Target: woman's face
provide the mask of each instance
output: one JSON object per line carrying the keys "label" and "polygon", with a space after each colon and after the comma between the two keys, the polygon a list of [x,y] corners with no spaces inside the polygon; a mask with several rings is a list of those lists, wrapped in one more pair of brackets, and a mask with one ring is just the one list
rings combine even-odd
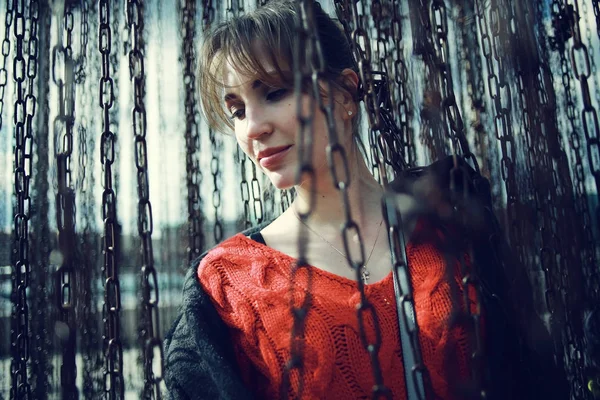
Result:
{"label": "woman's face", "polygon": [[[245,153],[269,178],[277,189],[288,189],[294,185],[299,162],[297,137],[299,126],[297,118],[297,99],[292,88],[276,87],[268,86],[255,77],[242,75],[227,62],[224,73],[225,86],[224,101],[229,114],[233,121],[235,134],[238,144]],[[314,103],[313,141],[313,150],[312,164],[317,177],[317,186],[327,181],[331,186],[328,170],[326,152],[328,139],[325,116]],[[342,104],[336,104],[334,113],[339,140],[352,135],[341,135],[344,130],[351,132],[351,125],[347,110],[355,112],[354,108],[346,110]],[[305,113],[310,109],[310,99],[308,95],[302,95],[303,108]],[[262,57],[265,71],[275,73],[275,67],[269,64],[267,57]]]}

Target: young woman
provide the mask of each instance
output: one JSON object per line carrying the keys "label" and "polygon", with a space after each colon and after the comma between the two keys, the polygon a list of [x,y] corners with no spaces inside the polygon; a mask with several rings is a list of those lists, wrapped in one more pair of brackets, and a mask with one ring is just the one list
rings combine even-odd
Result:
{"label": "young woman", "polygon": [[[346,221],[338,190],[333,186],[326,155],[328,140],[325,114],[312,106],[308,92],[294,96],[293,66],[296,9],[293,1],[274,1],[259,9],[218,26],[205,39],[199,72],[203,110],[210,124],[219,131],[233,130],[239,146],[278,189],[295,188],[296,198],[287,211],[264,227],[229,238],[208,252],[190,271],[184,290],[184,305],[166,341],[166,381],[172,399],[211,399],[278,398],[285,367],[290,358],[290,333],[293,321],[289,301],[291,271],[297,258],[300,227],[305,225],[308,261],[312,275],[310,310],[305,321],[303,379],[303,399],[340,399],[371,398],[374,382],[369,354],[361,342],[356,309],[360,299],[355,271],[348,266],[339,227]],[[365,292],[378,317],[381,342],[378,356],[383,382],[395,399],[415,398],[407,390],[404,358],[399,330],[387,232],[381,210],[382,188],[370,173],[357,146],[360,84],[350,46],[341,28],[315,3],[315,22],[325,58],[326,77],[333,86],[334,119],[338,137],[347,154],[351,183],[348,191],[351,214],[360,228],[365,251]],[[470,388],[469,336],[464,324],[451,324],[453,286],[462,299],[459,254],[449,262],[440,248],[445,234],[433,224],[421,219],[412,233],[406,246],[422,355],[431,383],[428,398],[466,398]],[[295,183],[299,165],[297,100],[305,113],[314,111],[312,163],[315,173],[316,201],[306,222],[298,217],[308,206],[312,187],[308,182]],[[509,329],[498,330],[485,314],[481,324],[482,337],[510,336]],[[501,378],[504,396],[518,386],[507,372]],[[288,395],[296,397],[299,386],[299,374],[292,374]],[[295,293],[305,294],[308,286],[302,278],[294,286]],[[366,319],[366,335],[374,335],[373,319]],[[473,292],[468,295],[470,308],[477,302]],[[448,275],[446,264],[456,267]],[[510,346],[502,344],[499,353]]]}

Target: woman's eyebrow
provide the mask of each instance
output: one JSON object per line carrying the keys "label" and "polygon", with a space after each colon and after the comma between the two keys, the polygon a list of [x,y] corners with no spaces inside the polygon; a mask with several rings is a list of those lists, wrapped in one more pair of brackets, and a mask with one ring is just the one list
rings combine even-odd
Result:
{"label": "woman's eyebrow", "polygon": [[[231,92],[224,95],[224,100],[225,102],[237,99],[239,96],[235,93]],[[260,79],[257,79],[252,83],[251,87],[254,91],[262,86],[266,86],[264,82],[263,83]]]}

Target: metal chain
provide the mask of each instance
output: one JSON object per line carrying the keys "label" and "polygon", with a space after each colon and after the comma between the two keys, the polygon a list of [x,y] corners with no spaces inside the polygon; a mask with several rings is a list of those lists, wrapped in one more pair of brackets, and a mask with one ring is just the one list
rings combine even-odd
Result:
{"label": "metal chain", "polygon": [[[86,0],[82,0],[80,6],[80,44],[78,57],[75,66],[75,84],[84,86],[86,79],[87,57],[87,48],[89,40],[89,21],[88,23],[90,3]],[[87,143],[86,139],[88,122],[85,115],[81,115],[78,131],[79,135],[79,158],[78,181],[77,187],[81,188],[82,193],[87,193],[87,188],[83,186],[86,182],[86,173],[88,160]]]}
{"label": "metal chain", "polygon": [[[377,313],[373,305],[366,296],[365,290],[364,275],[369,273],[365,271],[365,252],[360,228],[352,217],[348,190],[351,180],[346,152],[339,140],[335,125],[333,92],[332,83],[326,80],[327,103],[324,102],[319,89],[319,81],[325,78],[326,66],[324,55],[314,17],[314,12],[309,2],[302,2],[301,6],[302,16],[302,28],[308,40],[309,53],[306,59],[313,62],[307,66],[311,72],[312,94],[313,101],[316,100],[319,108],[325,115],[327,123],[329,143],[327,147],[328,162],[334,186],[339,191],[345,217],[341,232],[348,265],[355,270],[360,297],[360,301],[357,307],[357,314],[360,338],[363,345],[369,355],[374,384],[372,391],[372,399],[384,398],[391,399],[392,393],[384,382],[378,355],[381,344],[381,333]],[[363,57],[358,61],[360,77],[364,78],[363,85],[366,85],[365,96],[370,124],[373,130],[383,129],[384,125],[379,109],[380,99],[374,99],[375,91],[370,78],[371,66],[369,56],[370,51],[367,45]],[[361,24],[356,7],[356,3],[352,2],[354,22],[353,39],[362,35],[367,44],[369,39]],[[351,248],[351,237],[357,237],[356,249]],[[367,334],[367,325],[371,325],[375,328],[372,335]],[[359,39],[352,44],[358,49]],[[342,170],[337,169],[341,166]]]}
{"label": "metal chain", "polygon": [[421,57],[423,65],[422,79],[424,83],[423,96],[420,113],[421,121],[420,137],[423,144],[429,151],[430,158],[441,159],[447,152],[447,143],[443,140],[444,136],[442,101],[442,89],[440,85],[442,79],[436,66],[435,50],[433,49],[434,33],[431,24],[430,8],[427,0],[408,0],[413,40],[413,53]]}
{"label": "metal chain", "polygon": [[[489,170],[488,166],[491,162],[492,152],[489,151],[489,137],[486,133],[490,124],[489,115],[486,111],[485,92],[485,87],[483,75],[483,66],[480,53],[473,49],[480,49],[478,41],[477,24],[477,17],[475,11],[475,4],[470,0],[464,0],[459,8],[458,27],[460,31],[458,38],[461,42],[456,47],[463,49],[460,53],[459,65],[463,65],[466,78],[465,87],[467,94],[463,102],[471,107],[470,123],[465,126],[465,129],[470,126],[474,134],[474,149],[477,159],[482,161],[481,170],[482,176],[489,176]],[[466,101],[468,95],[469,102]]]}
{"label": "metal chain", "polygon": [[192,0],[186,0],[179,13],[182,30],[183,80],[185,88],[185,130],[186,152],[186,179],[188,194],[187,198],[188,202],[188,262],[191,262],[199,256],[204,248],[204,243],[202,203],[200,192],[200,186],[203,178],[200,166],[199,157],[201,153],[200,143],[199,126],[197,119],[197,97],[195,82],[196,57],[195,50],[195,33],[196,2]]}
{"label": "metal chain", "polygon": [[[502,29],[506,29],[501,22],[507,19],[501,19],[501,10],[497,0],[492,0],[489,12],[493,23],[491,35],[489,34],[487,12],[483,7],[481,0],[475,0],[478,24],[481,40],[481,45],[486,63],[487,73],[488,92],[493,102],[495,110],[494,125],[496,138],[500,141],[502,156],[500,161],[501,167],[501,176],[505,186],[507,201],[507,221],[518,221],[516,210],[517,197],[516,192],[516,181],[514,165],[515,154],[515,143],[512,131],[511,114],[511,94],[506,75],[504,62],[500,53],[502,46]],[[516,228],[512,224],[509,231],[513,239],[511,243],[518,243],[514,240]],[[494,59],[498,65],[497,70],[494,65]]]}
{"label": "metal chain", "polygon": [[[219,184],[221,175],[219,154],[222,144],[220,139],[213,129],[209,126],[209,138],[211,145],[211,158],[210,167],[213,180],[212,203],[214,214],[213,239],[215,243],[221,242],[224,234],[223,225],[221,218],[221,196]],[[216,17],[216,10],[213,4],[213,0],[203,0],[202,21],[204,31],[210,31]]]}
{"label": "metal chain", "polygon": [[414,141],[414,134],[411,123],[411,119],[413,115],[412,103],[410,97],[408,82],[408,69],[405,62],[402,18],[400,14],[400,5],[397,0],[392,0],[392,19],[390,23],[392,40],[394,45],[391,55],[393,59],[393,79],[395,88],[397,95],[394,101],[396,105],[396,117],[399,121],[399,127],[401,135],[400,140],[402,148],[396,151],[402,151],[403,157],[406,162],[407,166],[415,166],[416,160],[416,147]]}
{"label": "metal chain", "polygon": [[[387,166],[391,167],[393,174],[397,174],[406,167],[406,162],[398,149],[402,148],[402,135],[393,122],[394,118],[387,76],[386,72],[371,70],[372,54],[368,32],[366,24],[368,14],[364,11],[364,4],[353,1],[344,0],[335,2],[336,10],[357,61],[359,76],[362,88],[362,98],[366,107],[369,125],[369,142],[373,176],[380,182],[386,182],[390,181]],[[376,1],[372,6],[372,10],[378,19],[382,19],[382,5]],[[376,45],[388,47],[382,40],[378,40]],[[358,4],[362,6],[359,14]],[[383,39],[379,33],[378,38]]]}
{"label": "metal chain", "polygon": [[[29,226],[31,199],[29,186],[32,170],[33,122],[37,100],[34,94],[34,84],[37,74],[37,61],[38,47],[37,30],[39,3],[33,0],[28,3],[29,37],[26,37],[25,1],[7,1],[6,34],[3,44],[3,71],[6,72],[5,63],[10,50],[9,30],[14,15],[15,56],[13,60],[13,77],[16,87],[16,98],[14,110],[15,136],[14,190],[16,196],[14,226],[14,245],[12,253],[12,301],[13,305],[11,317],[11,399],[31,399],[31,387],[28,376],[28,365],[30,354],[30,341],[29,312],[27,292],[31,275],[29,232]],[[8,74],[4,74],[1,81],[3,99]],[[27,60],[23,57],[26,51]],[[27,39],[27,49],[24,43]]]}
{"label": "metal chain", "polygon": [[[594,179],[597,193],[600,189],[600,125],[597,111],[592,102],[588,80],[591,76],[590,57],[588,48],[582,39],[579,22],[580,16],[579,3],[574,0],[573,5],[574,16],[570,20],[573,37],[573,42],[570,52],[570,57],[572,72],[573,76],[579,81],[581,92],[582,104],[581,119],[585,135],[589,166]],[[593,299],[598,300],[600,292],[600,280],[598,268],[591,274],[591,286]],[[600,205],[596,210],[596,225],[600,227]]]}
{"label": "metal chain", "polygon": [[237,156],[240,167],[241,180],[240,184],[241,198],[243,204],[244,214],[244,229],[248,229],[252,226],[250,206],[250,192],[249,185],[247,179],[247,173],[246,168],[247,158],[246,154],[245,154],[238,145],[237,150]]}
{"label": "metal chain", "polygon": [[450,51],[448,43],[448,19],[446,6],[444,0],[432,0],[430,15],[431,20],[430,25],[433,30],[434,37],[433,46],[435,57],[435,64],[438,70],[440,80],[439,85],[441,89],[441,105],[443,109],[443,117],[447,126],[445,130],[448,138],[451,144],[452,154],[457,155],[461,155],[464,160],[470,163],[477,173],[479,173],[479,167],[476,159],[474,155],[470,150],[465,134],[465,130],[463,120],[457,102],[453,87],[452,68],[450,64]]}
{"label": "metal chain", "polygon": [[[298,256],[296,262],[292,265],[289,290],[290,310],[293,319],[290,342],[290,358],[284,367],[279,395],[282,400],[292,398],[300,400],[303,396],[305,383],[304,354],[306,319],[312,303],[312,287],[313,275],[307,260],[307,220],[313,212],[315,200],[316,186],[316,180],[315,171],[312,165],[314,110],[315,100],[314,95],[308,96],[309,101],[306,114],[303,109],[302,94],[311,80],[313,70],[310,63],[314,58],[314,43],[310,40],[311,34],[308,18],[312,18],[312,11],[310,7],[314,4],[308,0],[298,0],[296,4],[296,13],[295,24],[296,36],[293,61],[294,81],[294,95],[297,100],[296,112],[298,121],[298,155],[299,165],[296,177],[296,182],[308,182],[310,191],[307,210],[299,210],[297,215],[300,220],[298,236]],[[306,280],[306,288],[300,296],[295,294],[295,287],[300,276]],[[291,385],[292,379],[299,383],[296,392]]]}
{"label": "metal chain", "polygon": [[216,16],[216,11],[212,0],[202,0],[202,6],[203,4],[202,13],[202,28],[204,32],[208,32],[211,28]]}
{"label": "metal chain", "polygon": [[127,5],[127,22],[131,35],[132,44],[129,54],[129,69],[133,87],[134,105],[132,115],[135,152],[135,162],[137,173],[138,203],[138,231],[141,241],[141,248],[142,264],[141,268],[142,290],[142,317],[140,335],[144,373],[144,385],[141,395],[143,399],[158,399],[162,398],[160,385],[163,377],[164,360],[162,342],[160,338],[159,310],[158,306],[159,298],[157,271],[154,267],[154,260],[152,242],[153,223],[148,176],[148,166],[146,138],[146,127],[147,119],[144,101],[145,95],[145,70],[144,65],[145,51],[144,28],[144,1],[128,0]]}
{"label": "metal chain", "polygon": [[0,129],[3,125],[3,117],[4,103],[5,91],[8,80],[8,72],[6,64],[7,59],[10,54],[11,47],[10,36],[11,32],[10,32],[13,20],[14,5],[11,1],[7,1],[6,5],[5,22],[5,35],[2,44],[2,64],[0,70]]}
{"label": "metal chain", "polygon": [[58,91],[58,114],[54,120],[53,128],[54,138],[54,148],[57,172],[56,221],[58,232],[58,248],[61,254],[62,262],[57,272],[58,278],[57,288],[59,288],[58,301],[59,318],[61,329],[57,331],[62,349],[62,360],[60,375],[62,398],[67,399],[78,399],[78,393],[76,385],[76,362],[75,357],[77,328],[75,318],[76,295],[75,290],[76,243],[75,228],[75,193],[71,170],[74,134],[75,104],[74,68],[72,42],[72,35],[74,19],[71,6],[66,6],[62,20],[57,26],[57,44],[53,47],[52,56],[52,67],[53,81]]}
{"label": "metal chain", "polygon": [[595,17],[596,25],[597,29],[596,30],[599,37],[600,39],[600,1],[598,0],[592,0],[592,4],[593,10]]}
{"label": "metal chain", "polygon": [[114,84],[111,74],[111,67],[110,58],[112,53],[110,0],[101,0],[98,5],[99,33],[98,41],[99,51],[101,55],[102,75],[99,81],[99,105],[102,110],[102,132],[100,140],[100,159],[103,169],[102,217],[104,222],[103,241],[103,266],[104,288],[103,321],[104,326],[103,341],[104,365],[104,389],[103,398],[115,400],[124,399],[123,352],[120,331],[121,294],[119,276],[119,265],[117,255],[118,230],[116,209],[117,195],[113,187],[113,172],[112,168],[115,161],[115,148],[117,140],[116,134],[110,129],[111,112],[115,102]]}
{"label": "metal chain", "polygon": [[263,198],[260,183],[257,177],[257,171],[255,163],[251,163],[251,181],[252,195],[254,216],[256,223],[259,224],[264,221],[264,213]]}
{"label": "metal chain", "polygon": [[220,155],[222,144],[221,140],[213,129],[209,127],[209,137],[211,144],[211,152],[212,156],[210,165],[213,181],[212,204],[214,212],[213,217],[214,215],[213,237],[215,244],[221,242],[224,236],[223,223],[221,213],[221,204],[220,181],[221,176],[220,163]]}
{"label": "metal chain", "polygon": [[280,205],[280,209],[281,213],[285,212],[289,207],[291,203],[290,198],[290,194],[289,196],[288,190],[282,190],[281,193]]}
{"label": "metal chain", "polygon": [[[92,163],[87,148],[94,148],[95,142],[93,138],[88,135],[88,130],[93,124],[92,120],[87,118],[87,113],[94,101],[93,96],[78,96],[77,109],[86,111],[79,113],[78,130],[79,158],[77,187],[82,196],[81,205],[83,226],[81,230],[81,264],[90,267],[81,269],[77,277],[77,285],[81,290],[80,301],[76,313],[80,322],[82,369],[82,394],[84,398],[98,397],[98,392],[95,380],[98,351],[97,309],[94,297],[94,286],[98,278],[97,272],[93,266],[97,256],[94,238],[95,227],[94,200],[94,182],[92,169],[87,167]],[[87,51],[89,43],[90,23],[91,5],[89,0],[83,0],[80,4],[79,46],[77,60],[75,64],[75,82],[80,92],[88,90],[93,94],[91,82],[87,75],[87,68],[88,64]]]}
{"label": "metal chain", "polygon": [[[429,15],[431,19],[429,26],[433,29],[432,35],[433,53],[429,55],[434,60],[441,90],[442,119],[446,126],[445,131],[455,163],[450,171],[450,187],[456,217],[461,220],[460,216],[465,216],[467,212],[463,207],[468,196],[468,192],[460,193],[455,191],[457,187],[468,187],[465,183],[468,178],[468,173],[465,168],[458,165],[458,158],[459,154],[466,162],[470,162],[478,174],[479,170],[476,158],[470,150],[466,139],[464,125],[453,88],[452,68],[450,62],[450,51],[448,43],[448,20],[446,4],[443,0],[432,0]],[[471,376],[471,381],[466,389],[472,398],[486,398],[486,392],[483,382],[481,371],[483,364],[483,356],[482,341],[480,329],[480,290],[475,268],[467,268],[465,259],[462,255],[459,259],[461,267],[461,286],[463,298],[463,310],[455,309],[455,315],[451,324],[468,325],[464,327],[469,334],[470,360],[469,364]],[[452,268],[451,264],[446,264],[449,281],[453,281]],[[475,293],[476,298],[473,312],[469,297],[469,293]],[[470,242],[465,239],[460,249],[470,249]],[[458,303],[457,293],[453,293],[453,301],[456,307]]]}
{"label": "metal chain", "polygon": [[[48,192],[50,184],[49,175],[49,162],[51,157],[49,144],[50,134],[48,129],[38,130],[35,140],[35,154],[34,179],[31,183],[34,189],[32,193],[32,210],[36,211],[31,215],[32,232],[36,233],[30,237],[30,242],[32,269],[32,285],[29,290],[34,300],[31,305],[31,317],[32,342],[30,347],[32,364],[31,369],[32,397],[41,400],[47,399],[51,389],[50,383],[53,369],[52,360],[55,353],[53,327],[50,321],[55,321],[55,311],[54,302],[49,301],[50,288],[54,287],[50,272],[50,254],[49,249],[52,245],[52,236],[49,225],[51,213],[49,211],[50,197]],[[37,113],[36,122],[36,127],[49,127],[49,111],[50,67],[47,62],[38,64],[37,101],[36,108],[41,111]],[[38,61],[50,59],[51,49],[51,15],[48,11],[48,6],[43,1],[38,9],[39,16],[37,34],[39,39],[38,50]]]}
{"label": "metal chain", "polygon": [[[567,7],[572,14],[567,20],[570,24],[573,41],[570,51],[571,68],[573,76],[579,81],[583,105],[581,116],[586,140],[589,164],[596,186],[596,190],[600,189],[600,134],[600,127],[597,112],[592,102],[588,80],[591,75],[591,66],[588,48],[582,39],[579,22],[581,15],[578,1],[571,2],[565,1],[562,5]],[[583,355],[584,348],[581,321],[582,316],[577,309],[573,310],[570,306],[579,303],[577,298],[579,293],[570,293],[570,286],[563,293],[567,307],[566,323],[564,329],[566,365],[570,375],[572,394],[577,398],[591,397],[591,393],[584,388]],[[598,298],[599,284],[597,268],[592,267],[588,283],[592,284],[589,295],[597,302]],[[563,279],[568,282],[575,271],[570,271],[566,264],[562,270]],[[575,120],[574,106],[572,112],[566,111],[571,121]],[[600,223],[600,207],[596,211],[596,221]]]}
{"label": "metal chain", "polygon": [[[600,272],[597,268],[596,242],[594,238],[593,223],[587,200],[587,192],[584,184],[580,189],[581,192],[580,207],[583,213],[583,221],[585,240],[586,255],[583,262],[588,275],[586,281],[589,284],[587,293],[589,297],[588,301],[592,304],[596,304],[600,299]],[[591,72],[594,77],[598,76],[598,71],[595,57],[590,55]],[[590,24],[586,24],[586,39],[588,43],[592,43],[592,34]],[[600,104],[600,85],[595,84],[595,92],[596,104]],[[600,28],[600,15],[596,12],[597,8],[594,9],[596,17],[596,26]],[[584,15],[588,15],[587,3],[583,2],[582,9]],[[584,175],[583,168],[574,173],[579,174],[582,182],[585,180],[582,178]],[[598,7],[598,1],[593,1],[595,7]],[[587,201],[582,201],[584,197]]]}

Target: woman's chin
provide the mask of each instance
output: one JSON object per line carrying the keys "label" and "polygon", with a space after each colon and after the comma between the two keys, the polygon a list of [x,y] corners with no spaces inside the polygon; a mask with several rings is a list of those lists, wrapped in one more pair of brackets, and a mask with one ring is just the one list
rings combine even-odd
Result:
{"label": "woman's chin", "polygon": [[295,185],[295,181],[294,174],[267,173],[268,177],[273,185],[280,190],[286,190],[291,188]]}

